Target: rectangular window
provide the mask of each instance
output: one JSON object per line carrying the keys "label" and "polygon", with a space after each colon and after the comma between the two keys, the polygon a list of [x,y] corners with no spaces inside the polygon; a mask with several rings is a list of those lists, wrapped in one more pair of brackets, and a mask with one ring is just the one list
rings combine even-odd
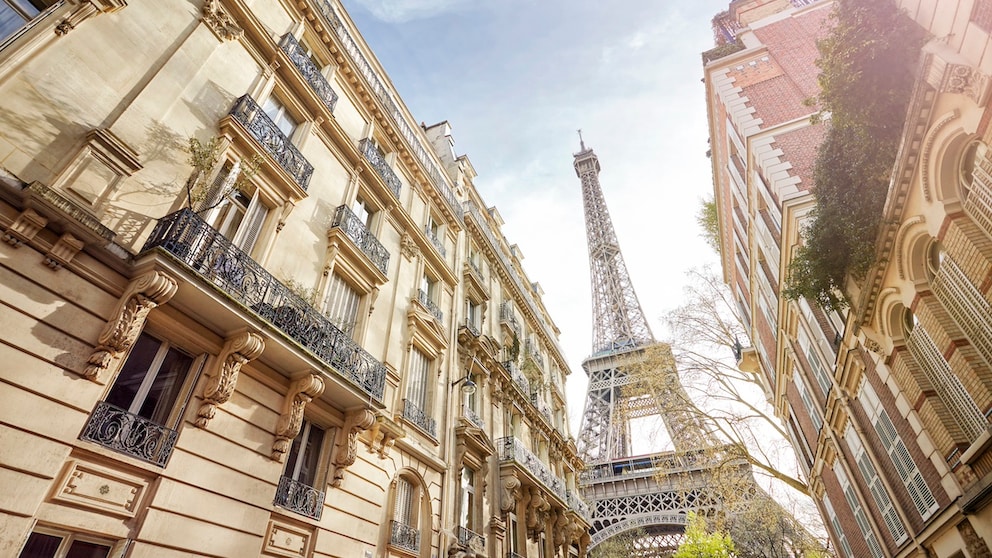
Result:
{"label": "rectangular window", "polygon": [[821,431],[823,425],[822,419],[807,387],[803,380],[802,375],[798,370],[794,370],[794,375],[793,379],[805,408],[817,433]]}
{"label": "rectangular window", "polygon": [[289,114],[284,104],[274,96],[270,95],[263,104],[262,109],[269,118],[274,122],[278,129],[282,132],[286,139],[291,139],[298,125],[298,121]]}
{"label": "rectangular window", "polygon": [[30,21],[41,14],[45,10],[56,2],[53,0],[46,1],[42,0],[0,0],[0,42],[15,34]]}
{"label": "rectangular window", "polygon": [[459,525],[475,533],[476,529],[474,516],[475,500],[475,471],[468,467],[463,467],[461,477],[461,490],[460,513]]}
{"label": "rectangular window", "polygon": [[831,386],[831,377],[828,373],[820,357],[818,352],[814,347],[805,329],[800,328],[797,334],[797,339],[805,357],[809,363],[813,376],[817,382],[821,389],[822,393],[827,394]]}
{"label": "rectangular window", "polygon": [[143,332],[134,345],[105,400],[109,404],[157,424],[171,427],[177,422],[178,416],[176,405],[192,365],[193,358],[177,349],[167,342],[159,340]]}
{"label": "rectangular window", "polygon": [[427,385],[431,363],[430,359],[421,351],[414,347],[411,351],[409,375],[408,380],[406,398],[422,410],[426,407],[428,393]]}
{"label": "rectangular window", "polygon": [[205,221],[243,251],[250,254],[258,238],[269,209],[259,198],[259,193],[256,188],[250,195],[241,188],[235,187],[241,170],[240,163],[225,165],[215,179],[200,205],[200,211],[206,211]]}
{"label": "rectangular window", "polygon": [[838,460],[833,469],[837,477],[846,499],[854,515],[855,520],[858,525],[873,558],[882,558],[883,555],[880,544],[875,534],[872,530],[866,515],[842,466]]}
{"label": "rectangular window", "polygon": [[849,424],[845,436],[860,471],[895,543],[899,544],[906,539],[907,534],[881,479],[878,475],[854,428]]}
{"label": "rectangular window", "polygon": [[353,336],[356,329],[361,298],[360,294],[339,276],[335,273],[331,277],[328,287],[328,295],[326,299],[324,312],[331,322],[349,336]]}
{"label": "rectangular window", "polygon": [[415,514],[413,509],[414,495],[414,488],[412,484],[401,476],[396,482],[394,513],[394,520],[408,526],[413,526]]}
{"label": "rectangular window", "polygon": [[325,436],[325,430],[309,421],[304,421],[299,434],[293,441],[286,464],[285,475],[293,480],[311,487],[316,487],[319,483],[318,473],[319,469],[321,450]]}
{"label": "rectangular window", "polygon": [[939,507],[933,494],[891,420],[871,384],[862,379],[859,398],[873,426],[902,481],[922,518],[926,520],[934,514]]}
{"label": "rectangular window", "polygon": [[364,224],[366,228],[371,229],[372,221],[375,212],[373,208],[371,208],[369,204],[361,198],[357,198],[353,205],[352,210],[360,222]]}
{"label": "rectangular window", "polygon": [[853,558],[853,552],[851,548],[837,516],[827,495],[824,493],[822,502],[827,513],[828,524],[832,527],[837,538],[839,547],[843,551],[840,558]]}
{"label": "rectangular window", "polygon": [[112,544],[93,540],[85,540],[74,534],[65,533],[36,531],[31,533],[18,558],[108,558],[112,549]]}

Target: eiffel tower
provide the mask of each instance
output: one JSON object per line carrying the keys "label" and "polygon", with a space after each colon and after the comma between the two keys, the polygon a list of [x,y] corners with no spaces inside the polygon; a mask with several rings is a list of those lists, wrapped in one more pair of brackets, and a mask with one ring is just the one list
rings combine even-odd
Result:
{"label": "eiffel tower", "polygon": [[[628,546],[625,556],[650,558],[670,556],[682,539],[688,511],[709,515],[720,508],[720,501],[708,490],[715,465],[714,454],[724,450],[692,405],[680,381],[670,347],[654,338],[634,290],[614,230],[599,181],[600,163],[592,149],[587,149],[580,133],[580,151],[574,155],[574,168],[581,181],[590,265],[593,308],[593,353],[581,364],[590,379],[577,445],[588,467],[580,480],[581,493],[592,510],[589,551],[614,536]],[[674,451],[632,456],[631,419],[660,417],[674,445]],[[750,468],[741,460],[734,466],[750,479]],[[647,375],[638,373],[646,367],[654,369]],[[651,385],[645,387],[644,376],[652,378]]]}

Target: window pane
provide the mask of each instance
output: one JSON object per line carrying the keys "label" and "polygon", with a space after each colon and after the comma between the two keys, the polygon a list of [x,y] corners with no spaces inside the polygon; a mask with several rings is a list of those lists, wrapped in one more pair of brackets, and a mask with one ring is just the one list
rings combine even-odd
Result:
{"label": "window pane", "polygon": [[110,546],[95,543],[80,541],[74,541],[69,551],[66,555],[66,558],[107,558],[111,549]]}
{"label": "window pane", "polygon": [[316,426],[311,424],[308,434],[304,451],[302,464],[298,480],[312,487],[316,487],[321,446],[324,438],[324,430]]}
{"label": "window pane", "polygon": [[57,536],[34,532],[30,536],[20,555],[20,558],[54,558],[63,538]]}
{"label": "window pane", "polygon": [[143,332],[135,343],[114,384],[107,397],[106,402],[125,410],[129,409],[136,396],[157,352],[162,343]]}
{"label": "window pane", "polygon": [[192,363],[192,358],[171,347],[158,370],[155,378],[138,414],[158,424],[165,424],[174,405]]}

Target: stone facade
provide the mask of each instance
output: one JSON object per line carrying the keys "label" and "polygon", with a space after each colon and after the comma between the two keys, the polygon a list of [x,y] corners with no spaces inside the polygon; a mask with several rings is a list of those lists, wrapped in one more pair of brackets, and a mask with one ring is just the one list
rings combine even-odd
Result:
{"label": "stone facade", "polygon": [[[934,38],[924,46],[904,134],[885,207],[876,264],[862,283],[849,283],[853,303],[847,312],[827,312],[802,300],[793,303],[777,296],[807,213],[813,208],[811,162],[823,132],[807,118],[816,108],[795,104],[797,94],[759,83],[786,79],[800,95],[815,97],[815,33],[799,34],[831,8],[830,2],[794,2],[773,17],[737,27],[743,49],[706,63],[715,194],[719,212],[724,274],[749,321],[753,347],[743,350],[740,365],[761,375],[778,414],[790,431],[800,467],[810,480],[810,493],[818,504],[838,556],[919,556],[940,557],[987,556],[992,538],[990,412],[992,408],[992,329],[992,164],[989,153],[989,58],[988,1],[927,0],[898,2]],[[781,74],[757,68],[763,64],[783,67]],[[721,29],[733,28],[722,14]]]}
{"label": "stone facade", "polygon": [[557,343],[558,330],[500,228],[503,222],[474,187],[475,172],[467,157],[455,155],[449,125],[417,126],[340,3],[330,0],[292,2],[59,0],[25,13],[0,2],[0,318],[4,333],[0,351],[0,552],[4,556],[296,556],[379,557],[583,556],[589,515],[575,488],[581,464],[567,426],[563,383],[570,372]]}

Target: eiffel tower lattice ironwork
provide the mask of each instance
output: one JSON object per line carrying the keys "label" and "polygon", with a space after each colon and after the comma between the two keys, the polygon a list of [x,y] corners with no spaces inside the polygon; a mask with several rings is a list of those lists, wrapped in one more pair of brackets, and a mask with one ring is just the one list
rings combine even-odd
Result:
{"label": "eiffel tower lattice ironwork", "polygon": [[[670,347],[655,340],[632,285],[599,182],[600,163],[592,149],[587,149],[580,133],[580,151],[574,155],[574,167],[581,181],[590,265],[593,308],[593,353],[582,365],[590,379],[577,446],[587,465],[580,482],[583,496],[592,509],[590,550],[608,539],[629,532],[637,533],[627,555],[634,557],[658,557],[670,555],[681,541],[688,511],[712,512],[721,505],[709,490],[712,458],[722,447],[691,404],[679,378]],[[631,455],[631,419],[660,416],[676,451],[637,456]],[[653,368],[651,389],[628,371],[638,360]]]}

